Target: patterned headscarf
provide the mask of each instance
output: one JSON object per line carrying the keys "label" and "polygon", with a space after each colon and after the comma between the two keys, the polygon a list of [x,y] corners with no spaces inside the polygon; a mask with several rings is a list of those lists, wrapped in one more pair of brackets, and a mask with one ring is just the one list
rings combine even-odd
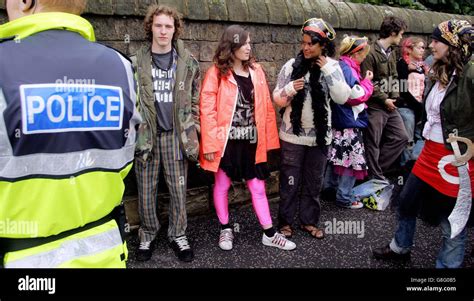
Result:
{"label": "patterned headscarf", "polygon": [[363,49],[368,45],[368,39],[367,37],[349,36],[350,42],[350,47],[346,49],[339,54],[344,55],[350,55],[354,54]]}
{"label": "patterned headscarf", "polygon": [[443,22],[438,25],[433,32],[432,38],[446,44],[462,50],[464,57],[468,59],[472,54],[474,46],[474,28],[468,21],[464,20],[459,20],[453,19],[448,21]]}
{"label": "patterned headscarf", "polygon": [[321,39],[326,39],[331,41],[335,39],[336,37],[336,33],[332,26],[321,18],[311,18],[304,22],[303,27],[302,25],[301,32],[304,33],[310,31],[308,32],[313,32],[317,34],[320,38]]}

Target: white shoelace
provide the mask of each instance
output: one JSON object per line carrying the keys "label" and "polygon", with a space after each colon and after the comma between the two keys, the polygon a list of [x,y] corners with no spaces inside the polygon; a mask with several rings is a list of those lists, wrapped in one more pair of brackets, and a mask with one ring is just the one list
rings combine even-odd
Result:
{"label": "white shoelace", "polygon": [[151,241],[146,241],[144,242],[140,242],[139,249],[143,249],[147,250],[150,249]]}
{"label": "white shoelace", "polygon": [[222,232],[221,230],[220,238],[220,242],[223,242],[232,241],[234,237],[233,236],[232,231],[228,230],[223,230]]}
{"label": "white shoelace", "polygon": [[183,237],[176,238],[175,241],[178,245],[178,246],[182,252],[184,250],[190,249],[190,247],[187,239],[186,236],[181,236]]}

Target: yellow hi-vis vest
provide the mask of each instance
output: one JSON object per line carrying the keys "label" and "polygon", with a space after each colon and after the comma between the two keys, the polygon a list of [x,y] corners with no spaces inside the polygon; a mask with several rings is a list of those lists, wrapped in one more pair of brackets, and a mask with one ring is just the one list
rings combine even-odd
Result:
{"label": "yellow hi-vis vest", "polygon": [[121,202],[125,187],[123,180],[131,169],[134,156],[137,124],[141,122],[141,117],[135,109],[137,95],[131,63],[116,51],[96,43],[93,29],[88,21],[78,16],[64,13],[40,13],[18,19],[0,26],[0,57],[9,59],[0,61],[0,254],[2,250],[2,240],[10,245],[31,241],[39,242],[26,248],[5,250],[3,264],[6,268],[27,267],[36,268],[70,267],[79,268],[114,268],[125,267],[127,248],[121,237],[117,222],[108,216]]}

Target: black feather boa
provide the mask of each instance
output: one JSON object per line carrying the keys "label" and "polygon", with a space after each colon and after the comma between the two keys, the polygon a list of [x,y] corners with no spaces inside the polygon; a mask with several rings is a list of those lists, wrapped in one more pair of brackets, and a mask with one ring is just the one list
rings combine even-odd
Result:
{"label": "black feather boa", "polygon": [[[296,58],[293,67],[293,71],[291,77],[292,81],[302,78],[310,71],[310,81],[312,105],[314,120],[313,118],[316,129],[316,141],[318,146],[326,147],[326,135],[328,131],[328,113],[325,107],[326,100],[326,96],[320,81],[321,71],[320,67],[312,62],[314,61],[305,59],[303,53],[300,52]],[[301,120],[306,91],[302,88],[293,98],[291,105],[292,110],[290,114],[290,119],[294,134],[299,136],[302,130],[302,122]]]}

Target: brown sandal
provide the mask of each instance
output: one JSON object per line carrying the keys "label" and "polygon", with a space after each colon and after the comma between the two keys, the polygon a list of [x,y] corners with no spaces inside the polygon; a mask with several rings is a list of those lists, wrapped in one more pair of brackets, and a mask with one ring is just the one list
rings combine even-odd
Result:
{"label": "brown sandal", "polygon": [[287,238],[291,238],[293,234],[293,230],[290,225],[286,225],[282,227],[279,230],[279,232],[285,236]]}
{"label": "brown sandal", "polygon": [[306,232],[310,234],[313,237],[319,239],[323,239],[324,237],[324,231],[312,225],[301,225],[301,229]]}

